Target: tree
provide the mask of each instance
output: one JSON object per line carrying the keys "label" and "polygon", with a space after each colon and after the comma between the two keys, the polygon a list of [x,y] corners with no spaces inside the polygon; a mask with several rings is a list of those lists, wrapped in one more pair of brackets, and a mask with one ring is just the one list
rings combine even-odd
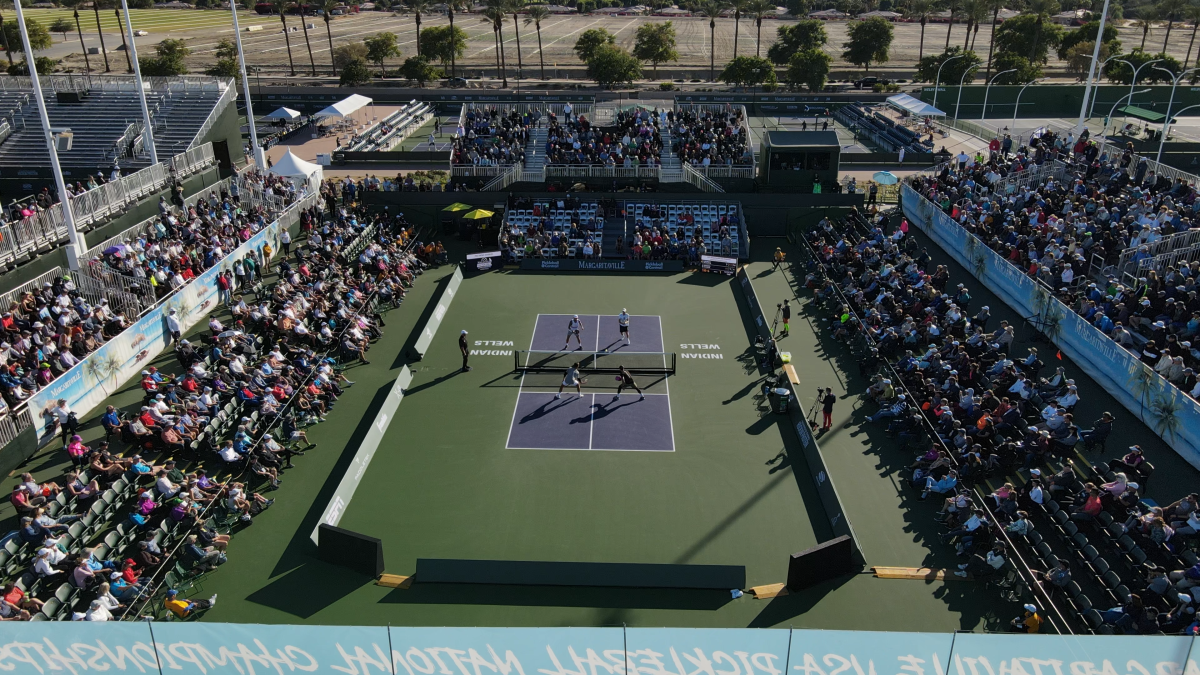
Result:
{"label": "tree", "polygon": [[722,71],[720,79],[727,84],[748,87],[755,87],[763,84],[774,85],[777,81],[774,65],[766,58],[743,56],[732,59]]}
{"label": "tree", "polygon": [[[1104,71],[1105,76],[1111,81],[1123,84],[1132,84],[1135,70],[1141,68],[1137,74],[1137,83],[1142,84],[1163,81],[1169,82],[1174,80],[1163,73],[1159,68],[1167,70],[1177,75],[1183,71],[1182,65],[1175,59],[1163,53],[1155,54],[1149,54],[1139,49],[1135,49],[1129,54],[1122,57],[1123,61],[1113,60],[1106,65]],[[1156,60],[1161,61],[1151,66],[1142,68],[1144,64]],[[1128,65],[1124,61],[1128,61],[1132,68]]]}
{"label": "tree", "polygon": [[552,16],[548,8],[543,4],[537,4],[529,7],[525,21],[526,26],[533,24],[536,28],[538,43],[538,51],[541,79],[545,80],[544,61],[544,52],[542,47],[541,26],[542,22]]}
{"label": "tree", "polygon": [[306,46],[310,59],[311,73],[314,77],[318,74],[315,65],[315,61],[308,32],[308,23],[305,17],[310,5],[306,3],[299,3],[298,8],[300,12],[300,18]]}
{"label": "tree", "polygon": [[334,66],[337,70],[345,67],[352,61],[356,59],[367,61],[368,57],[368,51],[365,43],[351,43],[346,45],[340,46],[334,51],[332,58]]}
{"label": "tree", "polygon": [[[100,43],[100,51],[104,57],[105,67],[105,72],[110,72],[110,66],[104,41],[99,11],[103,0],[92,0],[92,6],[94,11],[97,30]],[[29,23],[27,21],[27,31],[29,27]],[[7,28],[5,28],[5,33],[7,36]]]}
{"label": "tree", "polygon": [[1187,5],[1186,0],[1160,0],[1157,9],[1159,15],[1167,20],[1167,28],[1162,50],[1166,52],[1174,22],[1181,14]]}
{"label": "tree", "polygon": [[236,44],[233,39],[227,38],[222,38],[217,44],[214,50],[214,55],[218,60],[222,59],[237,60],[237,49]]}
{"label": "tree", "polygon": [[[52,74],[58,62],[50,58],[37,56],[34,60],[36,69],[39,75],[45,75]],[[7,71],[8,75],[13,76],[29,76],[28,63],[24,60],[15,64],[8,66]]]}
{"label": "tree", "polygon": [[615,45],[615,36],[610,33],[606,30],[602,29],[590,29],[583,32],[577,40],[573,48],[579,59],[585,63],[589,62],[596,51],[600,47],[606,45]]}
{"label": "tree", "polygon": [[[1034,17],[1034,31],[1033,42],[1027,57],[1031,60],[1035,59],[1045,26],[1050,16],[1060,11],[1061,7],[1058,0],[1028,0],[1026,9],[1027,15]],[[1057,30],[1061,36],[1062,30],[1060,26]],[[1042,49],[1043,53],[1047,50]]]}
{"label": "tree", "polygon": [[1156,17],[1156,13],[1154,7],[1146,6],[1139,10],[1137,18],[1134,22],[1134,26],[1142,30],[1142,40],[1139,49],[1144,51],[1146,42]]}
{"label": "tree", "polygon": [[628,84],[642,77],[641,65],[638,60],[626,51],[612,44],[602,44],[593,51],[590,58],[587,62],[587,72],[589,77],[597,82],[601,87],[605,88],[618,84]]}
{"label": "tree", "polygon": [[[413,15],[417,35],[420,36],[422,33],[421,27],[423,15],[429,13],[432,3],[428,0],[406,0],[397,8],[400,13]],[[417,57],[422,55],[422,46],[419,39],[417,42]]]}
{"label": "tree", "polygon": [[174,76],[188,73],[185,63],[185,58],[191,53],[183,39],[165,39],[155,46],[155,57],[139,57],[139,65],[143,76]]}
{"label": "tree", "polygon": [[481,18],[482,22],[490,24],[493,30],[496,52],[497,75],[502,78],[502,88],[508,88],[503,37],[502,33],[503,23],[507,17],[505,0],[488,0],[488,4],[482,13]]}
{"label": "tree", "polygon": [[[939,54],[923,58],[918,65],[916,80],[927,82],[932,82],[936,85],[944,83],[956,84],[961,81],[968,83],[972,82],[982,61],[974,51],[963,52],[959,47],[955,46]],[[939,69],[941,70],[940,80],[936,81]],[[941,65],[953,58],[943,67]],[[963,78],[973,67],[973,70]]]}
{"label": "tree", "polygon": [[735,31],[733,49],[733,56],[736,60],[738,53],[738,43],[740,27],[740,21],[743,10],[747,7],[749,0],[725,0],[727,7],[734,9]]}
{"label": "tree", "polygon": [[863,66],[868,73],[871,63],[886,63],[889,59],[889,51],[894,35],[892,23],[881,17],[873,17],[867,20],[851,22],[848,27],[848,40],[843,45],[844,49],[842,56],[847,62]]}
{"label": "tree", "polygon": [[999,11],[1004,8],[1005,0],[984,0],[992,13],[990,28],[991,27],[987,65],[985,69],[985,81],[990,81],[990,75],[995,47],[995,40]]}
{"label": "tree", "polygon": [[387,59],[401,57],[401,52],[397,43],[397,36],[390,32],[381,32],[364,40],[367,50],[367,59],[378,65],[382,78],[385,74],[384,63]]}
{"label": "tree", "polygon": [[442,71],[429,63],[429,59],[424,56],[417,56],[406,59],[399,71],[400,75],[408,80],[417,82],[419,86],[423,87],[426,82],[438,79],[442,76]]}
{"label": "tree", "polygon": [[[454,26],[454,17],[456,12],[462,9],[465,5],[465,0],[445,0],[445,4],[448,18],[448,24],[451,30],[451,33],[456,39],[458,34],[453,32]],[[456,58],[462,55],[457,49],[449,49],[451,67],[450,76],[455,78],[456,72]]]}
{"label": "tree", "polygon": [[371,82],[371,74],[365,59],[359,58],[354,58],[344,65],[341,70],[340,81],[340,86],[347,87],[360,86]]}
{"label": "tree", "polygon": [[205,74],[212,76],[223,78],[231,78],[240,81],[240,69],[236,60],[229,58],[218,58],[215,62],[213,66],[205,70]]}
{"label": "tree", "polygon": [[71,20],[64,17],[60,17],[51,24],[49,28],[50,32],[57,32],[61,34],[64,42],[67,38],[65,36],[75,28]]}
{"label": "tree", "polygon": [[923,58],[923,47],[926,25],[931,15],[933,14],[934,4],[932,0],[911,0],[907,4],[903,13],[906,18],[918,21],[921,27],[920,36],[918,62]]}
{"label": "tree", "polygon": [[289,62],[290,75],[295,77],[296,73],[292,52],[290,45],[290,37],[286,17],[286,11],[291,3],[291,0],[271,0],[271,5],[281,20]]}
{"label": "tree", "polygon": [[[26,18],[25,23],[30,45],[33,50],[38,51],[49,48],[52,43],[52,38],[46,28],[35,19]],[[11,53],[24,53],[24,46],[18,25],[15,19],[3,23],[4,36]]]}
{"label": "tree", "polygon": [[[1024,56],[1031,62],[1044,65],[1048,59],[1049,50],[1058,46],[1061,42],[1063,31],[1062,27],[1053,23],[1046,23],[1041,30],[1040,40],[1037,40],[1036,26],[1037,18],[1029,13],[1003,21],[995,34],[997,52]],[[1005,70],[997,66],[996,70]]]}
{"label": "tree", "polygon": [[774,15],[776,8],[775,3],[771,0],[749,0],[745,11],[748,16],[753,19],[756,27],[756,56],[761,56],[761,29],[763,20],[768,16]]}
{"label": "tree", "polygon": [[466,52],[467,35],[463,29],[447,25],[424,29],[420,36],[422,56],[440,61],[444,66],[452,63]]}
{"label": "tree", "polygon": [[950,45],[950,41],[953,24],[961,2],[961,0],[944,0],[943,4],[949,12],[948,25],[945,48],[949,49]]}
{"label": "tree", "polygon": [[[133,73],[130,49],[126,37],[126,32],[122,29],[120,29],[120,33],[122,40],[123,51],[127,62],[127,73]],[[121,8],[115,8],[115,15],[118,28],[124,25],[121,14]]]}
{"label": "tree", "polygon": [[338,64],[333,60],[334,53],[334,49],[330,24],[332,20],[332,11],[340,5],[340,0],[317,0],[316,7],[321,11],[327,32],[327,38],[329,46],[331,59],[331,65],[334,77],[338,75]]}
{"label": "tree", "polygon": [[[80,20],[80,15],[78,9],[74,9],[73,16],[75,27],[80,41],[81,49],[85,62],[85,72],[90,75],[90,61],[85,43],[84,44]],[[11,55],[9,55],[10,61],[11,59]]]}
{"label": "tree", "polygon": [[[1057,49],[1057,54],[1060,59],[1067,60],[1069,51],[1078,44],[1088,42],[1094,46],[1096,37],[1099,30],[1099,21],[1092,21],[1082,25],[1078,29],[1064,34]],[[1118,29],[1111,23],[1106,23],[1103,40],[1103,44],[1109,48],[1111,53],[1119,53],[1121,44],[1118,38]]]}
{"label": "tree", "polygon": [[1188,21],[1192,23],[1193,28],[1191,35],[1187,52],[1185,56],[1183,67],[1186,70],[1189,64],[1192,50],[1198,29],[1200,29],[1200,5],[1189,5],[1185,12],[1185,16]]}
{"label": "tree", "polygon": [[777,64],[789,64],[792,56],[797,52],[815,49],[820,49],[828,40],[823,21],[811,19],[800,21],[790,26],[780,26],[777,30],[777,41],[768,49],[767,58]]}
{"label": "tree", "polygon": [[[1095,45],[1094,41],[1085,41],[1076,44],[1068,50],[1065,59],[1068,72],[1074,75],[1081,80],[1086,77],[1090,69]],[[1109,44],[1102,44],[1099,55],[1099,62],[1105,62],[1112,54]]]}
{"label": "tree", "polygon": [[972,50],[971,42],[973,35],[977,35],[979,25],[986,17],[989,9],[986,0],[962,0],[962,12],[967,24],[966,37],[964,42],[963,50]]}
{"label": "tree", "polygon": [[710,81],[715,81],[715,34],[716,20],[721,17],[725,8],[725,4],[716,0],[705,0],[699,6],[696,11],[702,16],[709,19],[710,35]]}
{"label": "tree", "polygon": [[[994,61],[994,69],[1001,74],[994,78],[994,84],[1011,85],[1023,85],[1042,76],[1041,64],[1032,62],[1028,59],[1015,53],[1003,52],[998,53]],[[1010,73],[1003,73],[1008,70],[1015,71]]]}
{"label": "tree", "polygon": [[516,43],[516,50],[518,61],[517,79],[523,79],[523,64],[519,32],[520,12],[525,7],[525,0],[503,0],[505,7],[513,18],[513,26]]}
{"label": "tree", "polygon": [[676,35],[674,27],[671,21],[660,23],[644,23],[637,30],[633,52],[633,56],[642,61],[653,63],[652,77],[657,77],[657,64],[665,62],[678,61],[678,53],[676,49]]}
{"label": "tree", "polygon": [[787,80],[792,87],[806,86],[810,92],[818,92],[823,91],[832,62],[832,57],[820,48],[800,50],[791,56],[787,73]]}

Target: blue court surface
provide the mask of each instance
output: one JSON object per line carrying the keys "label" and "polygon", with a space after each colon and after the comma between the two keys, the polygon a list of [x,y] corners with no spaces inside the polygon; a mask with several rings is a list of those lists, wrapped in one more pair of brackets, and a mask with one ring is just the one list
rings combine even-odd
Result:
{"label": "blue court surface", "polygon": [[[647,393],[643,400],[632,388],[623,392],[620,399],[616,399],[614,376],[607,374],[591,374],[580,398],[573,386],[564,390],[560,399],[554,399],[558,388],[541,386],[532,391],[523,378],[515,408],[506,447],[510,449],[539,449],[674,452],[674,444],[668,385],[664,380],[665,393]],[[630,353],[663,351],[661,319],[657,316],[630,316],[630,345],[621,341],[616,315],[578,315],[583,327],[580,336],[581,347],[573,336],[567,351]],[[549,351],[562,350],[572,315],[538,315],[530,349]],[[604,393],[595,393],[587,390],[598,385],[604,387]],[[638,378],[638,385],[645,387],[648,378]]]}

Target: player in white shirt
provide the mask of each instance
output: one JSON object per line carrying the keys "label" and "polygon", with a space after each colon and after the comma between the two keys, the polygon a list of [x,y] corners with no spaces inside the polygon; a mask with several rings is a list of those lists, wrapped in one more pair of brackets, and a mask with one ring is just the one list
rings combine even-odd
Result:
{"label": "player in white shirt", "polygon": [[579,377],[579,369],[580,365],[577,361],[565,372],[563,381],[558,392],[555,396],[555,399],[560,399],[563,389],[568,386],[573,386],[576,388],[580,398],[583,397],[581,386],[584,381]]}
{"label": "player in white shirt", "polygon": [[624,307],[618,317],[619,333],[625,344],[631,344],[630,339],[629,324],[630,326],[630,316]]}
{"label": "player in white shirt", "polygon": [[578,315],[573,315],[572,319],[569,320],[568,325],[568,331],[563,350],[566,350],[569,345],[569,342],[572,336],[577,340],[578,346],[581,349],[582,348],[581,333],[583,329],[583,325]]}

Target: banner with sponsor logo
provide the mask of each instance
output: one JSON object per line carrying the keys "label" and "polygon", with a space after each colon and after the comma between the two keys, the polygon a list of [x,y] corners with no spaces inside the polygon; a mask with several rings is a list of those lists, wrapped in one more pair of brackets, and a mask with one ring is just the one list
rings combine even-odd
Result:
{"label": "banner with sponsor logo", "polygon": [[1200,404],[1143,363],[1138,356],[1126,350],[1074,312],[1026,274],[968,232],[935,205],[907,185],[902,185],[902,204],[906,217],[1020,315],[1035,318],[1056,346],[1136,417],[1153,430],[1182,457],[1195,467],[1200,468]]}
{"label": "banner with sponsor logo", "polygon": [[550,271],[613,272],[682,272],[685,268],[683,260],[664,260],[660,261],[644,260],[575,259],[571,258],[555,259],[524,258],[521,262],[521,270]]}
{"label": "banner with sponsor logo", "polygon": [[88,672],[197,675],[259,675],[303,672],[332,675],[888,675],[1192,675],[1199,672],[1195,655],[1188,655],[1197,638],[1178,636],[1076,636],[961,633],[957,634],[769,629],[598,628],[452,628],[228,624],[197,622],[8,622],[0,640],[0,672],[83,675]]}
{"label": "banner with sponsor logo", "polygon": [[420,360],[428,350],[439,327],[464,278],[461,267],[456,267],[425,326],[415,343],[412,350],[414,359]]}
{"label": "banner with sponsor logo", "polygon": [[166,328],[166,316],[174,309],[184,332],[202,320],[218,303],[217,275],[223,270],[231,271],[235,262],[256,251],[260,256],[264,245],[270,243],[273,250],[279,250],[280,222],[276,221],[257,233],[211,268],[205,271],[139,319],[129,328],[103,345],[58,379],[32,396],[29,405],[37,414],[64,398],[80,419],[148,365],[161,352],[168,347],[169,334]]}
{"label": "banner with sponsor logo", "polygon": [[467,254],[464,267],[467,274],[472,275],[494,270],[500,269],[502,253],[498,250]]}

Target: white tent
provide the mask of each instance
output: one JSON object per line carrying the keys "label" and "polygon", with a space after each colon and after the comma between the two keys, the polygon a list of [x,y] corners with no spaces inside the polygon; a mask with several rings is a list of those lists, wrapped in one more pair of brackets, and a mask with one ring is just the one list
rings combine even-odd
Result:
{"label": "white tent", "polygon": [[917,116],[945,116],[945,113],[937,109],[933,106],[907,94],[899,94],[887,98],[886,102],[894,107],[908,112]]}
{"label": "white tent", "polygon": [[323,170],[321,166],[301,159],[289,150],[286,155],[272,166],[269,173],[289,178],[299,187],[306,185],[312,189],[316,189],[323,179]]}
{"label": "white tent", "polygon": [[286,107],[282,107],[267,115],[258,119],[281,120],[294,120],[301,116],[301,113],[295,110]]}
{"label": "white tent", "polygon": [[323,119],[331,117],[342,118],[348,117],[355,112],[363,107],[372,103],[373,99],[358,94],[354,94],[324,109],[314,115],[315,119]]}

